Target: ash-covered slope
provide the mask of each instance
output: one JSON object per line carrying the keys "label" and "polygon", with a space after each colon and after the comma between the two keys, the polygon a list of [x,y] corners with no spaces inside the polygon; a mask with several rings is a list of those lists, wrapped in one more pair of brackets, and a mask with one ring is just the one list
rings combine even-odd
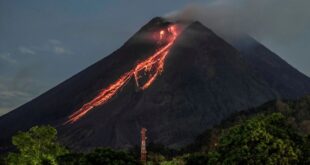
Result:
{"label": "ash-covered slope", "polygon": [[11,135],[18,130],[24,130],[34,125],[41,124],[51,124],[58,128],[61,141],[65,144],[78,150],[85,150],[100,146],[123,147],[139,144],[139,134],[141,127],[147,127],[149,140],[154,142],[176,147],[188,143],[205,129],[218,123],[234,112],[250,108],[276,98],[278,94],[264,79],[255,74],[236,49],[198,22],[194,22],[184,29],[175,42],[165,61],[164,71],[157,78],[151,86],[145,90],[138,90],[134,80],[130,79],[123,89],[107,103],[97,107],[72,124],[62,125],[68,119],[68,116],[94,97],[101,89],[106,87],[135,65],[139,61],[146,58],[158,49],[156,41],[149,39],[150,34],[170,24],[161,18],[155,18],[146,25],[139,31],[119,49],[110,55],[30,102],[1,117],[0,122],[1,142],[7,142]]}
{"label": "ash-covered slope", "polygon": [[250,36],[248,35],[242,35],[244,36],[238,37],[234,40],[231,40],[230,43],[236,47],[241,53],[242,58],[244,58],[249,65],[253,68],[258,75],[262,78],[274,89],[279,93],[282,98],[287,99],[296,99],[308,94],[310,94],[310,78],[305,75],[294,68],[278,56],[263,45]]}

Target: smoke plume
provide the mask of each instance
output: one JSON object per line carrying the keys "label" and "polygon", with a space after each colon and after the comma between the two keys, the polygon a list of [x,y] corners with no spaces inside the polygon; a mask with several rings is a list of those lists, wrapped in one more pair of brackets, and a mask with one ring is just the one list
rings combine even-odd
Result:
{"label": "smoke plume", "polygon": [[299,0],[297,1],[287,0],[218,0],[207,4],[192,4],[179,11],[172,12],[166,15],[168,19],[185,21],[198,20],[219,34],[228,37],[235,37],[245,33],[249,34],[258,39],[270,38],[270,37],[280,42],[290,41],[310,28],[310,13],[308,9],[310,5],[310,1],[306,0]]}

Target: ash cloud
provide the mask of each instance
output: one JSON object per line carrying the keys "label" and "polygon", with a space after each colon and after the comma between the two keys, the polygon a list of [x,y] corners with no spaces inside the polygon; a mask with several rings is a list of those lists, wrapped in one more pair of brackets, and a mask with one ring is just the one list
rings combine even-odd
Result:
{"label": "ash cloud", "polygon": [[291,0],[233,0],[235,1],[227,0],[219,0],[206,4],[191,4],[179,11],[172,12],[166,15],[166,18],[173,20],[180,20],[187,21],[198,20],[219,34],[228,37],[237,37],[245,33],[249,34],[260,40],[267,38],[271,38],[279,42],[288,42],[301,35],[310,28],[310,13],[308,9],[310,5],[310,1],[306,0],[293,1]]}

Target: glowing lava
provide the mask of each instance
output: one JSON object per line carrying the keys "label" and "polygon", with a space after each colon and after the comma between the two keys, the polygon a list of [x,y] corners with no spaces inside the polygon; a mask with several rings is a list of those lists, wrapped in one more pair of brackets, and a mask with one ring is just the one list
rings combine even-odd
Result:
{"label": "glowing lava", "polygon": [[[178,29],[177,25],[169,25],[168,28],[159,32],[159,39],[157,43],[164,46],[159,49],[152,55],[148,58],[143,61],[139,62],[135,67],[128,72],[124,74],[116,81],[111,84],[106,88],[101,90],[97,96],[90,101],[85,104],[79,109],[77,111],[70,115],[68,120],[65,124],[69,123],[73,123],[78,120],[91,110],[96,107],[102,105],[108,101],[121,90],[131,78],[134,77],[137,87],[143,90],[147,89],[156,79],[158,75],[159,75],[163,72],[165,59],[169,52],[173,44],[179,33],[180,29]],[[139,82],[144,78],[146,79],[144,83]]]}

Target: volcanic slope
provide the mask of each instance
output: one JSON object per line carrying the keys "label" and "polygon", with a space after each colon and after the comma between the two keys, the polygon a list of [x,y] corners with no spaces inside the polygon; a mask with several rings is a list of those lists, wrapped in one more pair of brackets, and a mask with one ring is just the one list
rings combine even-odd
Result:
{"label": "volcanic slope", "polygon": [[305,75],[290,65],[276,54],[257,41],[249,35],[243,35],[240,37],[235,37],[234,40],[230,39],[230,43],[236,47],[241,53],[241,57],[255,70],[256,74],[266,81],[270,86],[278,92],[280,97],[284,99],[297,99],[306,95],[310,94],[310,78]]}
{"label": "volcanic slope", "polygon": [[268,85],[266,81],[258,77],[241,57],[240,53],[233,47],[200,23],[194,22],[184,28],[180,33],[165,58],[163,71],[147,89],[141,90],[136,84],[134,79],[130,78],[117,94],[104,104],[95,107],[81,118],[72,123],[64,124],[74,112],[98,95],[100,91],[114,82],[122,75],[160,49],[157,41],[153,39],[152,35],[172,24],[160,18],[155,18],[144,26],[119,49],[110,55],[33,100],[5,115],[0,118],[1,144],[6,143],[11,135],[19,130],[25,130],[34,125],[50,124],[58,128],[60,140],[66,145],[77,150],[86,150],[96,147],[128,147],[139,144],[139,134],[141,127],[147,128],[149,141],[175,147],[190,143],[194,138],[204,130],[220,122],[234,112],[254,107],[277,97],[277,92]]}

